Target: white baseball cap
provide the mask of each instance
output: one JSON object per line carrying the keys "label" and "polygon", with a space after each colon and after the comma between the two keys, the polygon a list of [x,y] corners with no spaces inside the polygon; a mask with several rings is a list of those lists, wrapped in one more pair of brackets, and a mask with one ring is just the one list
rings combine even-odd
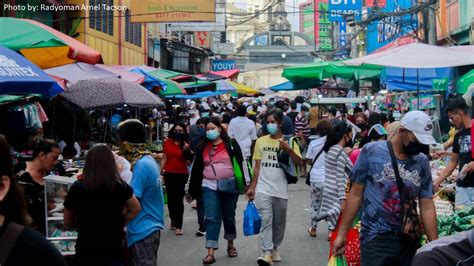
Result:
{"label": "white baseball cap", "polygon": [[413,133],[418,141],[422,144],[427,145],[436,144],[436,142],[432,135],[433,124],[429,116],[425,113],[421,111],[410,111],[403,116],[399,124]]}

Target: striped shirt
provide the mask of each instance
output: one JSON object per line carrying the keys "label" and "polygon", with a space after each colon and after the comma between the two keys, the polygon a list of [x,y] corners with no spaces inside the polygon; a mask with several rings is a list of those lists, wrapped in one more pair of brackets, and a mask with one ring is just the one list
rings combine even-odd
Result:
{"label": "striped shirt", "polygon": [[302,131],[305,138],[308,139],[310,135],[310,130],[308,121],[305,117],[300,114],[298,114],[295,118],[294,122],[295,128],[295,134],[298,134],[300,130],[301,131]]}
{"label": "striped shirt", "polygon": [[329,215],[327,219],[330,229],[334,229],[341,210],[341,200],[346,198],[346,186],[349,180],[349,176],[352,170],[352,163],[340,145],[334,145],[329,150],[325,158],[325,170],[326,174],[325,179],[325,183],[320,213],[325,213]]}

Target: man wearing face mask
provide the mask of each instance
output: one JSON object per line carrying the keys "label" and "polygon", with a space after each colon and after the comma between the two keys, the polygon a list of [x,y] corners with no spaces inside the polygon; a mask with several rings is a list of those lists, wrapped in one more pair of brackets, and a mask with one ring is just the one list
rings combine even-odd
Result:
{"label": "man wearing face mask", "polygon": [[298,145],[294,145],[292,150],[283,137],[282,128],[284,121],[282,109],[275,109],[266,114],[266,128],[269,134],[258,139],[255,145],[253,158],[255,161],[253,179],[247,194],[250,200],[255,199],[255,203],[262,219],[262,229],[259,237],[261,250],[264,254],[257,261],[259,265],[270,265],[274,262],[278,262],[282,260],[277,249],[282,243],[285,232],[288,197],[288,185],[284,170],[280,166],[277,156],[279,150],[282,149],[288,153],[290,157],[296,165],[302,165],[302,161]]}
{"label": "man wearing face mask", "polygon": [[[427,157],[423,153],[428,145],[436,143],[432,135],[433,125],[428,115],[420,111],[410,111],[400,121],[401,126],[398,132],[390,142],[386,141],[373,142],[364,146],[354,167],[351,176],[352,186],[339,229],[338,235],[333,244],[333,255],[340,255],[344,254],[345,237],[356,215],[362,206],[362,213],[361,217],[362,229],[360,234],[361,248],[361,265],[410,265],[418,247],[419,239],[409,239],[402,232],[401,199],[404,203],[404,209],[407,205],[407,200],[419,200],[419,217],[429,242],[437,239],[437,230],[436,213],[432,198],[433,194],[433,189],[430,166]],[[400,196],[397,180],[398,176],[402,180],[405,193],[402,200]],[[394,170],[392,162],[392,154],[397,162],[398,173]],[[392,152],[389,145],[394,148]]]}

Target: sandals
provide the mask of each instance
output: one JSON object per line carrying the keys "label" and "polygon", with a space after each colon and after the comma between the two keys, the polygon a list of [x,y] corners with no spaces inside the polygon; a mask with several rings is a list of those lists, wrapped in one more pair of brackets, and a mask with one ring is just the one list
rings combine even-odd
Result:
{"label": "sandals", "polygon": [[216,261],[214,256],[212,255],[207,255],[203,260],[203,264],[207,265],[210,264],[214,264]]}
{"label": "sandals", "polygon": [[307,230],[308,234],[312,237],[316,237],[317,236],[316,229],[312,227],[309,227]]}
{"label": "sandals", "polygon": [[177,228],[175,231],[175,235],[180,236],[184,235],[183,234],[183,231],[181,229]]}
{"label": "sandals", "polygon": [[227,250],[228,257],[232,258],[233,257],[237,257],[238,255],[237,249],[233,246],[232,247],[228,247]]}

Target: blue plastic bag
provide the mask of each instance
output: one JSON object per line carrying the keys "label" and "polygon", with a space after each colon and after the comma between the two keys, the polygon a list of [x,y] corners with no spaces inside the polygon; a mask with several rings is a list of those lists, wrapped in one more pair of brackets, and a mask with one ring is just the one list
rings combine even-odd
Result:
{"label": "blue plastic bag", "polygon": [[261,225],[261,219],[257,209],[253,201],[249,201],[246,208],[244,212],[244,218],[243,227],[244,235],[247,236],[255,235],[260,233]]}

